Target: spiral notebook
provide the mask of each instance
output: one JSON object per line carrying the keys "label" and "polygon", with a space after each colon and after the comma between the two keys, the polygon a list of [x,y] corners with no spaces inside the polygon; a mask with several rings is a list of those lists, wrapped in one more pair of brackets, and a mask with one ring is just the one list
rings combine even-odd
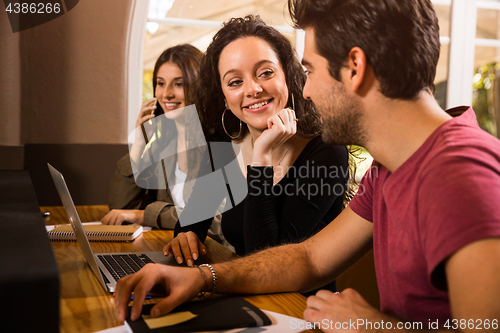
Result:
{"label": "spiral notebook", "polygon": [[[109,242],[131,242],[143,232],[143,227],[138,225],[121,225],[117,226],[99,225],[84,225],[83,227],[87,235],[88,241]],[[53,241],[76,241],[76,237],[72,225],[68,224],[59,226],[48,232],[49,239]]]}

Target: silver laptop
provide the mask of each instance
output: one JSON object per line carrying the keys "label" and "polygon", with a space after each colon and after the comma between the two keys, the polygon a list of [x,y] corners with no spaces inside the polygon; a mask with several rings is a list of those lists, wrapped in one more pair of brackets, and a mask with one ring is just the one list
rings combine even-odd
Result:
{"label": "silver laptop", "polygon": [[86,260],[97,278],[106,290],[112,293],[115,289],[117,280],[122,277],[134,273],[147,263],[158,263],[175,266],[179,266],[172,256],[165,257],[162,252],[144,252],[108,253],[94,253],[91,247],[65,181],[63,175],[49,164],[48,165],[50,172],[68,217],[76,236],[77,242]]}

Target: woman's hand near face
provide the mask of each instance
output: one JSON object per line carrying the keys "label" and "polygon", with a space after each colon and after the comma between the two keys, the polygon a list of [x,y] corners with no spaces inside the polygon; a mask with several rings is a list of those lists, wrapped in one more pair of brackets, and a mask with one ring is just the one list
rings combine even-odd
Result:
{"label": "woman's hand near face", "polygon": [[264,130],[263,132],[254,143],[254,148],[252,161],[252,165],[257,166],[272,166],[272,156],[274,151],[293,136],[297,131],[297,123],[295,113],[292,109],[286,108],[272,116],[267,120],[268,129]]}
{"label": "woman's hand near face", "polygon": [[[141,125],[146,125],[145,123],[155,117],[154,113],[153,113],[156,108],[156,98],[152,98],[144,102],[141,107],[136,123],[135,136],[135,140],[130,150],[130,157],[134,163],[138,164],[140,160],[140,157],[146,144],[144,137],[143,130],[141,129]],[[146,129],[145,127],[146,133],[149,132],[147,127]]]}
{"label": "woman's hand near face", "polygon": [[[136,136],[134,144],[141,143],[141,149],[145,144],[144,139],[143,132],[140,127],[148,121],[155,117],[154,112],[157,107],[156,104],[157,99],[155,97],[144,102],[141,107],[136,123]],[[147,133],[149,128],[145,128]]]}
{"label": "woman's hand near face", "polygon": [[197,260],[200,256],[200,254],[203,255],[207,253],[206,247],[199,239],[197,235],[193,231],[189,231],[185,233],[180,233],[169,243],[164,247],[163,252],[165,256],[166,256],[172,253],[178,263],[181,264],[183,261],[184,257],[188,266],[192,266],[194,264],[194,260]]}
{"label": "woman's hand near face", "polygon": [[144,210],[140,210],[118,209],[113,209],[100,220],[103,225],[120,225],[124,223],[124,222],[145,225],[144,218]]}
{"label": "woman's hand near face", "polygon": [[147,121],[155,117],[153,113],[157,106],[156,105],[156,98],[153,98],[146,101],[142,104],[141,109],[136,122],[136,128],[140,127],[140,125],[141,125]]}

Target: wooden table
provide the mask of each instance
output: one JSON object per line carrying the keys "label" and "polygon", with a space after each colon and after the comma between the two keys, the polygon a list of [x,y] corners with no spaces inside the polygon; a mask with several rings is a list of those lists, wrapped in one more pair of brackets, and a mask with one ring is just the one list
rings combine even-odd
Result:
{"label": "wooden table", "polygon": [[[61,274],[61,301],[60,326],[61,332],[93,332],[117,326],[122,325],[118,320],[112,295],[105,291],[86,262],[76,242],[51,242]],[[161,251],[163,247],[173,236],[173,231],[161,230],[154,230],[144,233],[131,243],[108,242],[110,243],[90,242],[94,252],[122,252]],[[297,293],[283,293],[244,297],[250,302],[259,308],[303,319],[303,312],[306,306],[306,298]],[[218,263],[239,257],[215,241],[207,238],[206,242],[207,250],[206,260],[211,263]],[[77,209],[82,222],[98,221],[109,211],[107,206],[79,206]],[[45,217],[45,225],[69,223],[63,207],[41,207],[41,212],[49,212],[51,216]],[[154,299],[145,301],[155,303]]]}

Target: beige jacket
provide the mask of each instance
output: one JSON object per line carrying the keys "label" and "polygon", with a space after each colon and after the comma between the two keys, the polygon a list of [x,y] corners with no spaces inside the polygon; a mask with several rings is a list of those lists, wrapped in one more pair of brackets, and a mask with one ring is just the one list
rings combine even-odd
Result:
{"label": "beige jacket", "polygon": [[[117,168],[111,180],[108,198],[109,209],[144,209],[144,220],[146,225],[159,228],[168,229],[174,229],[178,219],[177,213],[174,202],[170,193],[167,189],[145,189],[138,186],[135,181],[129,155],[127,154],[120,159],[117,163]],[[184,202],[187,203],[192,192],[192,186],[193,182],[188,181],[197,178],[200,163],[203,156],[202,149],[191,149],[191,147],[196,146],[188,137],[186,141],[188,152],[188,173],[186,179],[186,185],[183,191]],[[220,215],[217,215],[214,219],[211,227],[208,233],[210,237],[227,246],[228,244],[222,233],[220,225]],[[174,176],[176,161],[175,157],[163,159],[167,178]],[[149,177],[164,179],[162,163],[158,163],[148,169]],[[167,148],[177,147],[177,140],[174,138],[168,142]]]}

